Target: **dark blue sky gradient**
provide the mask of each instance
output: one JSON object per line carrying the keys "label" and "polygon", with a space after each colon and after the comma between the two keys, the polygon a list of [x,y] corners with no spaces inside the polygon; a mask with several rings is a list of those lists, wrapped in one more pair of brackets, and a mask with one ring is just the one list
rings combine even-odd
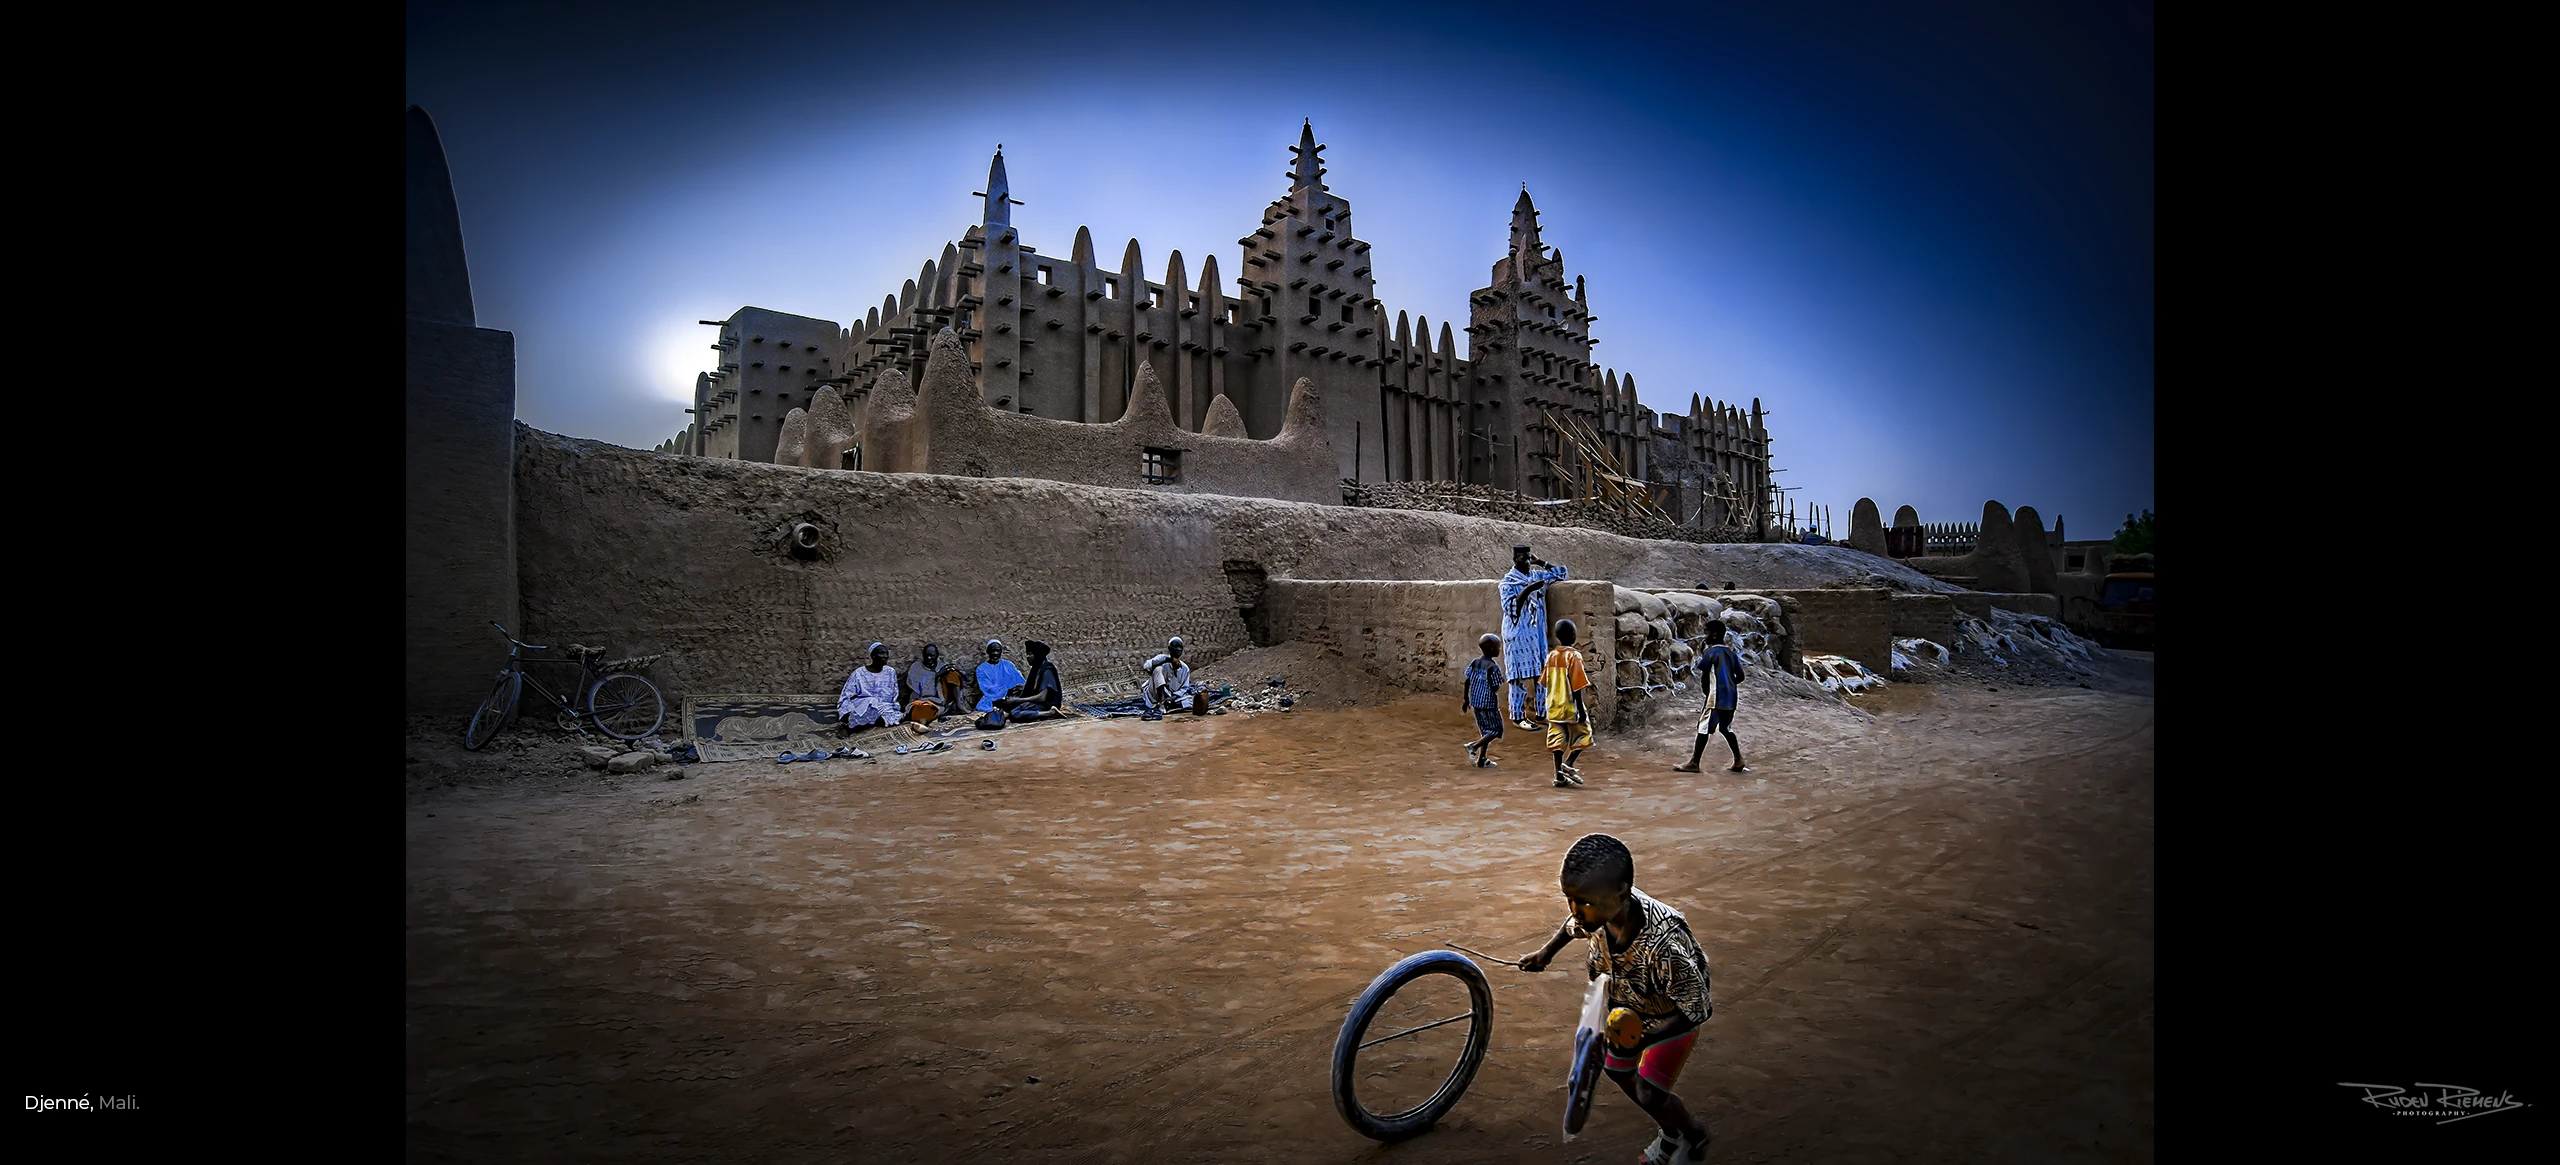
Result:
{"label": "dark blue sky gradient", "polygon": [[538,427],[646,448],[682,428],[693,372],[710,367],[711,320],[747,304],[848,322],[881,301],[977,219],[989,152],[1003,142],[1025,242],[1062,256],[1085,225],[1107,267],[1134,236],[1155,279],[1178,248],[1194,280],[1212,253],[1231,284],[1242,236],[1281,192],[1300,119],[1312,117],[1334,191],[1352,202],[1388,307],[1458,326],[1506,243],[1510,204],[1527,181],[1550,243],[1589,284],[1600,362],[1635,377],[1647,406],[1684,413],[1691,393],[1770,407],[1780,482],[1833,509],[1842,534],[1859,495],[1939,521],[1974,521],[1986,497],[2067,517],[2074,537],[2102,537],[2153,500],[2153,17],[2149,3],[1399,6],[1381,15],[1346,6],[966,5],[411,5],[406,96],[436,118],[453,170],[481,325],[517,334],[520,417]]}

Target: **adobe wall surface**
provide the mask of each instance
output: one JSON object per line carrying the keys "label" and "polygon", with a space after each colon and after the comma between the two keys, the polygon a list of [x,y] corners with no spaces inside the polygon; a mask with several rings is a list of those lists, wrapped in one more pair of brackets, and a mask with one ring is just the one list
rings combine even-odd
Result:
{"label": "adobe wall surface", "polygon": [[1845,588],[1768,591],[1760,592],[1779,601],[1782,610],[1791,612],[1797,653],[1843,655],[1881,672],[1890,664],[1893,617],[1892,593],[1880,588]]}
{"label": "adobe wall surface", "polygon": [[2054,595],[1965,591],[1950,596],[1957,610],[1976,618],[1988,618],[1991,609],[2001,609],[2021,614],[2060,618],[2060,602]]}
{"label": "adobe wall surface", "polygon": [[1904,560],[1914,569],[1941,579],[1966,581],[1975,590],[2024,594],[2035,590],[2020,536],[2009,511],[1996,500],[1985,503],[1974,552],[1959,557],[1931,556]]}
{"label": "adobe wall surface", "polygon": [[405,488],[406,602],[404,701],[409,714],[468,714],[486,694],[506,650],[489,621],[518,629],[517,549],[510,520],[513,504],[515,360],[511,333],[414,319],[406,320]]}
{"label": "adobe wall surface", "polygon": [[[2108,560],[2112,552],[2112,539],[2065,541],[2052,547],[2050,555],[2054,570],[2058,576],[2085,574],[2102,577],[2108,570]],[[2069,559],[2075,553],[2082,559],[2077,567],[2071,566]]]}
{"label": "adobe wall surface", "polygon": [[2075,630],[2090,626],[2099,609],[2097,604],[2102,595],[2105,582],[2103,574],[2070,572],[2057,574],[2057,600],[2066,623],[2078,619]]}
{"label": "adobe wall surface", "polygon": [[1939,595],[1896,594],[1888,597],[1888,613],[1890,632],[1894,638],[1922,638],[1943,646],[1951,643],[1955,610],[1951,596]]}
{"label": "adobe wall surface", "polygon": [[1880,512],[1871,498],[1860,498],[1853,508],[1850,537],[1846,540],[1851,547],[1879,557],[1890,556]]}
{"label": "adobe wall surface", "polygon": [[[951,659],[974,664],[984,639],[1001,638],[1019,667],[1026,638],[1049,641],[1064,675],[1079,677],[1133,664],[1179,633],[1205,663],[1248,643],[1221,561],[1218,531],[1205,512],[1170,513],[1055,484],[835,471],[623,451],[529,432],[517,474],[524,618],[537,641],[576,639],[621,652],[667,652],[655,675],[672,698],[684,692],[834,692],[872,639],[884,641],[903,662],[924,642],[938,642]],[[820,528],[819,550],[806,559],[784,550],[783,539],[798,521]]]}
{"label": "adobe wall surface", "polygon": [[[1050,481],[812,469],[630,450],[517,426],[515,488],[524,635],[536,642],[591,642],[623,655],[667,651],[654,676],[669,693],[834,691],[868,641],[887,640],[901,661],[929,638],[963,661],[984,638],[1049,640],[1070,677],[1145,658],[1180,633],[1203,664],[1250,642],[1236,591],[1265,579],[1484,580],[1507,569],[1515,542],[1572,571],[1549,610],[1560,618],[1578,601],[1593,628],[1613,622],[1607,585],[1580,599],[1579,582],[1687,589],[1706,579],[1764,591],[1884,577],[1934,591],[1945,586],[1848,547],[1664,542],[1456,515],[1081,486]],[[791,523],[806,520],[823,531],[818,557],[804,562],[781,549]],[[1478,628],[1444,647],[1468,652]]]}
{"label": "adobe wall surface", "polygon": [[[1477,637],[1501,630],[1499,584],[1497,580],[1433,581],[1272,579],[1266,593],[1271,641],[1315,643],[1338,653],[1344,661],[1381,680],[1411,690],[1456,696],[1461,694],[1468,662],[1478,657]],[[1603,681],[1614,674],[1614,640],[1592,629],[1613,627],[1613,586],[1605,582],[1567,582],[1551,586],[1547,607],[1548,623],[1570,618],[1584,631],[1578,644],[1594,684],[1588,698],[1595,722],[1607,724],[1616,716],[1615,686]]]}
{"label": "adobe wall surface", "polygon": [[[1032,477],[1079,484],[1165,492],[1243,495],[1315,503],[1341,501],[1334,451],[1328,443],[1322,393],[1302,380],[1290,397],[1286,424],[1269,441],[1193,432],[1177,427],[1164,387],[1151,365],[1140,365],[1124,414],[1107,423],[1087,424],[988,408],[971,376],[966,349],[955,333],[947,328],[935,336],[921,386],[911,399],[886,377],[867,421],[866,447],[880,452],[865,468],[991,478]],[[1149,485],[1141,471],[1142,455],[1153,448],[1178,455],[1176,480]]]}

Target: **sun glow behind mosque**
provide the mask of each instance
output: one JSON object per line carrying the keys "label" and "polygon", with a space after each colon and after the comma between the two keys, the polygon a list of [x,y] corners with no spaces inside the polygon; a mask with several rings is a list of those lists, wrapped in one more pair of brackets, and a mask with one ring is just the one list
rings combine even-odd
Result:
{"label": "sun glow behind mosque", "polygon": [[[655,325],[644,349],[648,356],[642,369],[652,397],[678,402],[678,407],[690,407],[693,402],[693,388],[699,374],[710,371],[716,366],[716,352],[712,345],[717,331],[687,318],[678,323],[672,322]],[[669,320],[681,312],[658,313]]]}

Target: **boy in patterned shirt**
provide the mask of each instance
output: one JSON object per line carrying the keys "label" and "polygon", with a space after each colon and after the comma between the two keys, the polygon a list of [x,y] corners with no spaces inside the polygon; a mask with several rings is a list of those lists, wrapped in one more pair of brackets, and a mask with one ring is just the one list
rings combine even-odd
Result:
{"label": "boy in patterned shirt", "polygon": [[1479,638],[1481,657],[1470,664],[1466,677],[1463,702],[1473,714],[1481,738],[1465,746],[1476,767],[1497,767],[1489,755],[1489,746],[1504,734],[1503,716],[1498,700],[1505,685],[1499,653],[1503,643],[1498,635],[1488,633]]}
{"label": "boy in patterned shirt", "polygon": [[1578,936],[1590,938],[1588,976],[1610,975],[1609,1005],[1633,1012],[1642,1022],[1642,1035],[1632,1048],[1611,1043],[1604,1064],[1605,1073],[1660,1126],[1660,1134],[1639,1161],[1643,1165],[1704,1161],[1709,1137],[1706,1127],[1671,1090],[1693,1046],[1701,1024],[1712,1015],[1707,958],[1678,911],[1634,888],[1632,853],[1615,837],[1596,833],[1577,840],[1564,859],[1559,882],[1569,908],[1568,918],[1546,945],[1518,960],[1522,972],[1541,972],[1559,949]]}

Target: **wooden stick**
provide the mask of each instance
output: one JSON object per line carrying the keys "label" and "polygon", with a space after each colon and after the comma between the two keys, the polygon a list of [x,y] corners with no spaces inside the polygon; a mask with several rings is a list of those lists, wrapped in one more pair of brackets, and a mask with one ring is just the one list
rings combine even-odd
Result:
{"label": "wooden stick", "polygon": [[1453,949],[1481,958],[1513,967],[1517,969],[1520,964],[1516,961],[1488,955],[1454,943],[1446,944]]}

